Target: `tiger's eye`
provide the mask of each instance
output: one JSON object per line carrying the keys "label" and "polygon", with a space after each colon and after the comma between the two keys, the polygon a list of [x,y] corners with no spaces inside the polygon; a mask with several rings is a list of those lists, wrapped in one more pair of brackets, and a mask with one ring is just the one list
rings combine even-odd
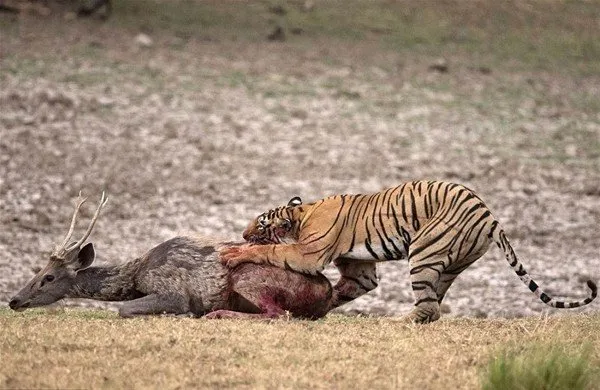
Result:
{"label": "tiger's eye", "polygon": [[267,225],[267,219],[265,215],[264,214],[260,216],[259,216],[257,221],[260,226],[263,227]]}

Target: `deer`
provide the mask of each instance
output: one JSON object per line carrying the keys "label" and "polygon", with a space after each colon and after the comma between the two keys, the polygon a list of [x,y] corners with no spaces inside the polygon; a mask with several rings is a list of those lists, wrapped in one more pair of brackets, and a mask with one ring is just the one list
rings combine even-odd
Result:
{"label": "deer", "polygon": [[86,298],[104,301],[123,301],[119,308],[119,316],[126,318],[144,315],[170,314],[212,318],[259,318],[268,319],[289,316],[294,318],[317,319],[323,317],[332,307],[335,295],[329,280],[322,274],[310,276],[279,268],[248,263],[229,269],[221,264],[219,257],[219,249],[225,246],[242,244],[197,236],[178,236],[158,244],[141,256],[118,265],[92,266],[95,259],[95,251],[93,242],[86,243],[101,212],[108,200],[103,191],[100,201],[84,234],[78,241],[70,243],[80,209],[87,199],[79,194],[68,231],[63,241],[50,254],[48,263],[10,300],[9,307],[17,311],[48,305],[65,298]]}

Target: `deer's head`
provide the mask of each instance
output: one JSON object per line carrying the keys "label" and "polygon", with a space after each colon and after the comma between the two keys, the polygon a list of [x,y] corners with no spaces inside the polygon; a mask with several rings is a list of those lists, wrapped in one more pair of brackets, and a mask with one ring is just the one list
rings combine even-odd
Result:
{"label": "deer's head", "polygon": [[74,230],[79,210],[87,198],[82,198],[80,193],[73,215],[69,230],[63,242],[54,249],[46,266],[39,271],[11,300],[9,305],[12,310],[23,310],[27,308],[47,305],[55,302],[65,297],[73,286],[78,272],[90,266],[95,258],[95,251],[92,243],[83,245],[85,241],[90,235],[101,210],[108,201],[103,192],[100,202],[90,223],[87,230],[81,239],[74,243],[68,244],[70,240]]}

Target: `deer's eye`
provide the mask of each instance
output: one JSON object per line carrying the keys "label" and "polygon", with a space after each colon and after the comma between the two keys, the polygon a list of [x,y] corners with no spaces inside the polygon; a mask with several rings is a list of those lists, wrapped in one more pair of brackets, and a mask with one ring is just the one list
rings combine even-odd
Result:
{"label": "deer's eye", "polygon": [[46,282],[51,282],[56,278],[52,275],[48,274],[49,275],[45,275],[43,279],[45,283]]}

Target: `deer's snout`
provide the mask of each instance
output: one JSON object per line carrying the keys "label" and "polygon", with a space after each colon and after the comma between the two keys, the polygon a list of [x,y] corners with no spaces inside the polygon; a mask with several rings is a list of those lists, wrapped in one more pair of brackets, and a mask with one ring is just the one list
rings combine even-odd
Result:
{"label": "deer's snout", "polygon": [[26,309],[29,305],[31,303],[27,302],[24,302],[19,299],[15,297],[9,303],[9,307],[13,310],[22,310]]}

